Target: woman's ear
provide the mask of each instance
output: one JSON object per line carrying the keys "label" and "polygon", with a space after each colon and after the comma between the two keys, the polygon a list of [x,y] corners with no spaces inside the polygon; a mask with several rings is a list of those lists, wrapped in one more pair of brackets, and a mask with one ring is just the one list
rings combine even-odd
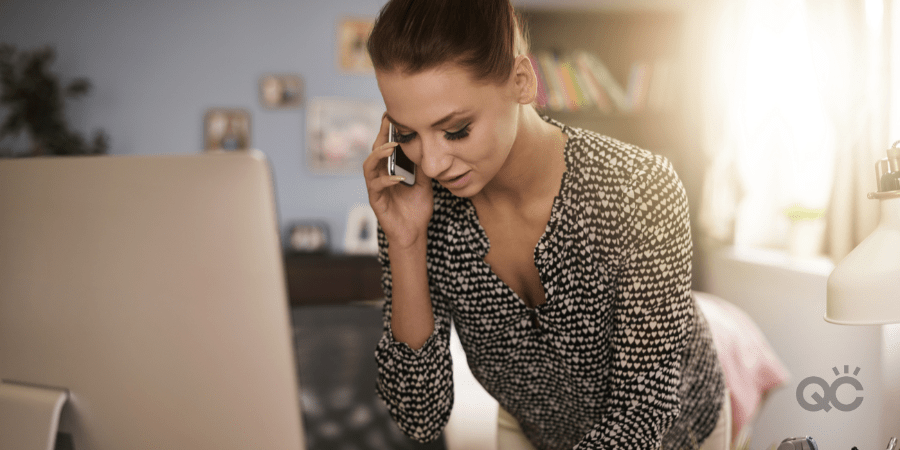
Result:
{"label": "woman's ear", "polygon": [[516,58],[513,74],[517,100],[520,104],[530,104],[534,102],[536,98],[538,85],[537,81],[537,77],[530,59],[527,55],[520,55]]}

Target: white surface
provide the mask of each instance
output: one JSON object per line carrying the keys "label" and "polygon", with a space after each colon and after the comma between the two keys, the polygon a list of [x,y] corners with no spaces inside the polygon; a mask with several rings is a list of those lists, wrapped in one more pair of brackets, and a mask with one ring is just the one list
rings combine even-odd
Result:
{"label": "white surface", "polygon": [[72,434],[75,449],[106,450],[137,449],[299,449],[303,446],[294,352],[272,186],[267,163],[258,151],[177,156],[36,158],[0,161],[0,379],[68,389],[70,396],[61,416],[60,431]]}
{"label": "white surface", "polygon": [[4,382],[0,379],[0,449],[33,450],[54,450],[61,410],[68,394],[63,390]]}

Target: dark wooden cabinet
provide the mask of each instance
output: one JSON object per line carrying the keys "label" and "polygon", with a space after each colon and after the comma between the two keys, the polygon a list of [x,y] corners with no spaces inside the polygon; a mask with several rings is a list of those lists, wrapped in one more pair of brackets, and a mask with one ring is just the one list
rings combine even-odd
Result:
{"label": "dark wooden cabinet", "polygon": [[375,300],[383,298],[383,291],[381,287],[381,267],[375,256],[365,255],[310,254],[291,252],[286,252],[284,258],[289,297],[291,306],[322,305],[331,305],[344,304],[356,301]]}

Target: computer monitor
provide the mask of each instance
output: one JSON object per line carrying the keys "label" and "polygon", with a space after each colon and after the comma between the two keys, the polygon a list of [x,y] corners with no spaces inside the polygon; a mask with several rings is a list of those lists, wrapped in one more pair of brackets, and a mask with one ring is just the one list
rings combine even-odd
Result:
{"label": "computer monitor", "polygon": [[59,432],[78,450],[167,449],[303,449],[303,439],[296,366],[271,173],[262,152],[245,151],[171,156],[106,156],[37,158],[0,160],[0,378],[5,382],[60,388],[69,391],[59,423]]}

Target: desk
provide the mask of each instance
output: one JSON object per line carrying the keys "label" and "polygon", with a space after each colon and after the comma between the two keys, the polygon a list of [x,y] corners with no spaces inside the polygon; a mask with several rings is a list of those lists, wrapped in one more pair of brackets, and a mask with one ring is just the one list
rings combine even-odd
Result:
{"label": "desk", "polygon": [[327,305],[339,305],[361,300],[374,300],[383,298],[383,291],[380,283],[382,270],[375,255],[314,254],[294,252],[285,252],[284,259],[289,298],[291,306]]}

